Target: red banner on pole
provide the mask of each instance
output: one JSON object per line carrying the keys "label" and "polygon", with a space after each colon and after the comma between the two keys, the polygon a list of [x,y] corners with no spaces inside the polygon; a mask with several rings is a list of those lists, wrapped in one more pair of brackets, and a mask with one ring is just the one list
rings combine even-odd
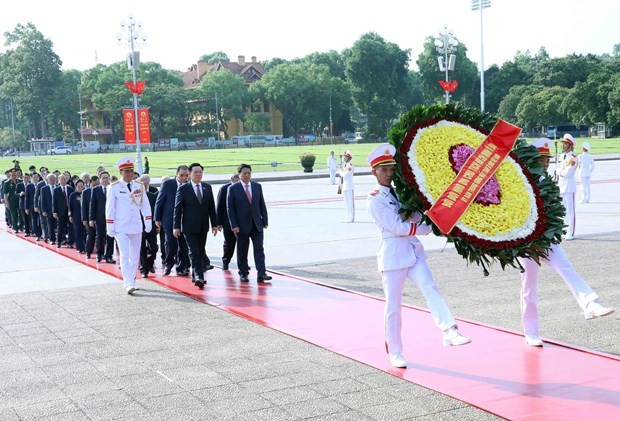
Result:
{"label": "red banner on pole", "polygon": [[512,149],[522,129],[500,119],[484,142],[474,151],[466,161],[454,180],[426,213],[443,234],[448,234],[454,227],[460,218],[469,207],[485,184],[494,174],[502,162]]}
{"label": "red banner on pole", "polygon": [[151,143],[150,135],[150,131],[149,110],[146,108],[142,108],[138,110],[138,121],[140,144],[147,144]]}
{"label": "red banner on pole", "polygon": [[125,133],[125,144],[136,144],[136,136],[135,117],[133,109],[123,109],[123,118]]}

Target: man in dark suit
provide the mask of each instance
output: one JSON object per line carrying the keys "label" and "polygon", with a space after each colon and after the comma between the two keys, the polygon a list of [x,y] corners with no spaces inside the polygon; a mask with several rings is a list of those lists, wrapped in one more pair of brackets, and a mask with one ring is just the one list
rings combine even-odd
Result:
{"label": "man in dark suit", "polygon": [[155,216],[154,218],[156,226],[165,233],[165,250],[166,254],[164,275],[169,275],[174,265],[176,264],[176,273],[180,276],[187,276],[189,273],[189,261],[187,245],[183,235],[177,239],[173,234],[173,220],[176,194],[178,187],[187,181],[189,174],[187,165],[180,165],[177,169],[175,178],[165,181],[161,186],[155,205]]}
{"label": "man in dark suit", "polygon": [[202,182],[203,168],[200,164],[194,163],[189,166],[190,176],[190,182],[181,185],[177,191],[175,200],[173,233],[176,238],[180,237],[182,232],[187,243],[192,269],[192,279],[198,288],[203,288],[205,283],[204,274],[207,263],[205,248],[210,226],[214,237],[217,233],[217,220],[214,196],[210,185]]}
{"label": "man in dark suit", "polygon": [[65,242],[68,248],[73,248],[73,228],[71,223],[70,225],[69,216],[70,211],[69,204],[69,198],[74,191],[74,188],[67,184],[67,177],[62,173],[58,178],[60,185],[53,190],[52,210],[54,218],[57,223],[57,248],[60,248],[63,242]]}
{"label": "man in dark suit", "polygon": [[108,172],[104,171],[99,175],[100,185],[92,189],[89,208],[89,225],[95,228],[96,234],[97,262],[101,262],[104,258],[106,263],[117,263],[112,257],[114,250],[114,238],[107,235],[106,218],[106,206],[107,194],[110,187],[110,176]]}
{"label": "man in dark suit", "polygon": [[99,176],[93,175],[89,180],[89,187],[82,192],[81,201],[81,220],[86,232],[85,252],[87,258],[90,258],[95,246],[96,230],[94,226],[90,227],[89,221],[90,203],[93,189],[99,185]]}
{"label": "man in dark suit", "polygon": [[231,177],[231,181],[223,185],[218,192],[217,203],[217,218],[219,223],[218,230],[223,232],[224,238],[223,245],[222,270],[229,270],[229,264],[233,256],[236,244],[236,237],[231,229],[227,209],[227,193],[231,185],[239,181],[239,174],[235,174]]}
{"label": "man in dark suit", "polygon": [[[147,233],[145,229],[145,225],[143,220],[143,225],[142,240],[140,254],[140,271],[143,278],[147,278],[149,273],[154,273],[154,263],[158,249],[157,241],[158,233],[158,229],[153,229]],[[157,196],[157,189],[153,192],[150,185],[151,180],[149,174],[144,174],[137,180],[143,183],[145,192],[151,208],[151,214],[154,213],[155,204]]]}
{"label": "man in dark suit", "polygon": [[16,188],[16,192],[19,198],[19,211],[21,218],[23,222],[23,226],[26,237],[30,236],[32,232],[32,225],[30,213],[26,213],[26,194],[27,186],[31,184],[31,178],[29,173],[25,173],[22,178],[22,181],[17,184]]}
{"label": "man in dark suit", "polygon": [[249,164],[241,164],[238,168],[240,182],[234,184],[228,189],[227,206],[230,225],[237,238],[237,261],[241,282],[248,282],[249,268],[247,257],[251,238],[254,252],[254,259],[257,271],[257,281],[261,283],[269,283],[272,277],[266,274],[265,259],[263,244],[263,230],[268,227],[268,216],[261,185],[251,181],[252,170]]}
{"label": "man in dark suit", "polygon": [[46,220],[47,241],[51,244],[56,242],[56,221],[53,217],[53,198],[52,193],[56,183],[56,176],[52,173],[47,174],[47,183],[40,189],[40,210],[42,217]]}
{"label": "man in dark suit", "polygon": [[36,187],[40,181],[40,177],[37,173],[33,173],[31,177],[31,182],[26,185],[25,196],[25,207],[24,211],[30,219],[30,229],[31,235],[36,237],[38,241],[41,236],[41,229],[39,220],[39,216],[38,212],[35,212],[35,197]]}
{"label": "man in dark suit", "polygon": [[47,179],[48,171],[46,167],[41,167],[41,180],[36,184],[35,191],[34,201],[35,211],[38,215],[39,220],[39,224],[41,228],[41,233],[36,240],[38,241],[42,238],[46,241],[49,237],[49,228],[47,222],[47,218],[43,216],[43,212],[41,209],[41,192],[43,187],[47,185]]}

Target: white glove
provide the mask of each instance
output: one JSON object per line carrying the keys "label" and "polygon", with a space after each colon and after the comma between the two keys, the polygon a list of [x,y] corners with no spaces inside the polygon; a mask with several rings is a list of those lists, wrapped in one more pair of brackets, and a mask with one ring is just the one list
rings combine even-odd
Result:
{"label": "white glove", "polygon": [[427,235],[431,233],[432,233],[432,227],[424,223],[421,223],[420,225],[419,223],[416,229],[415,235]]}
{"label": "white glove", "polygon": [[145,223],[145,228],[144,230],[147,234],[151,232],[152,230],[152,221],[147,222],[149,223]]}
{"label": "white glove", "polygon": [[422,214],[419,213],[419,212],[415,212],[411,215],[413,222],[417,223],[421,223],[420,222],[422,218]]}

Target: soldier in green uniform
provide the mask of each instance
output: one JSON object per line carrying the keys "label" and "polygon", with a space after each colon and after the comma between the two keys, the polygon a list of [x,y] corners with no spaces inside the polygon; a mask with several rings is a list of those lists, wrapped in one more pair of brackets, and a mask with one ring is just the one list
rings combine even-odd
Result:
{"label": "soldier in green uniform", "polygon": [[20,229],[19,206],[19,197],[16,192],[17,182],[17,172],[15,168],[9,169],[9,178],[4,183],[3,192],[5,205],[10,213],[11,223],[13,230],[17,233]]}

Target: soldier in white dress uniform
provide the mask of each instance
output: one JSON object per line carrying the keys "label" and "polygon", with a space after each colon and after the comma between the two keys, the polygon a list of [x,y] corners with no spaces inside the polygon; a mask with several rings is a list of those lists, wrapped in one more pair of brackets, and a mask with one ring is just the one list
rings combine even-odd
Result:
{"label": "soldier in white dress uniform", "polygon": [[[599,302],[599,297],[575,270],[563,249],[558,245],[552,245],[548,258],[540,260],[550,267],[564,279],[575,299],[583,311],[587,320],[608,315],[615,311],[612,309],[603,307]],[[533,346],[543,346],[542,341],[539,336],[538,315],[537,301],[538,303],[537,288],[539,276],[539,266],[533,259],[519,258],[519,262],[525,270],[521,275],[522,286],[521,293],[522,322],[526,344]],[[540,138],[532,143],[538,150],[541,156],[539,160],[547,169],[550,158],[549,138]]]}
{"label": "soldier in white dress uniform", "polygon": [[343,222],[350,223],[354,222],[355,216],[354,191],[354,183],[353,179],[354,173],[354,168],[352,162],[353,156],[350,151],[345,151],[343,154],[343,166],[341,174],[342,184],[342,195],[343,195],[346,208],[346,216]]}
{"label": "soldier in white dress uniform", "polygon": [[563,152],[556,165],[555,173],[558,180],[558,184],[562,198],[563,204],[566,209],[565,222],[568,226],[565,240],[573,240],[575,232],[575,194],[576,190],[575,173],[578,163],[578,157],[573,151],[575,144],[572,134],[566,133],[562,140],[562,148]]}
{"label": "soldier in white dress uniform", "polygon": [[590,146],[588,142],[583,142],[582,147],[583,153],[579,155],[578,170],[578,175],[580,178],[581,184],[582,198],[581,203],[589,203],[590,199],[590,181],[591,175],[595,168],[595,164],[593,158],[589,152]]}
{"label": "soldier in white dress uniform", "polygon": [[152,229],[152,216],[151,209],[144,186],[141,182],[133,180],[135,159],[131,157],[120,158],[117,164],[122,178],[111,185],[107,192],[106,207],[106,218],[107,234],[116,239],[120,252],[121,269],[126,292],[131,295],[137,289],[135,280],[139,264],[143,226],[141,221],[144,220],[144,232],[149,233]]}
{"label": "soldier in white dress uniform", "polygon": [[327,159],[327,167],[329,171],[330,179],[330,181],[332,185],[336,184],[336,175],[338,171],[338,159],[335,155],[335,154],[334,150],[331,150],[329,155]]}
{"label": "soldier in white dress uniform", "polygon": [[417,285],[423,294],[435,323],[443,332],[443,346],[467,344],[472,341],[459,333],[454,319],[446,303],[438,290],[426,261],[426,257],[422,243],[414,235],[427,235],[432,231],[429,226],[420,222],[420,215],[416,214],[403,221],[400,211],[401,206],[391,185],[393,173],[395,148],[388,144],[382,144],[370,153],[367,162],[372,168],[372,173],[376,177],[378,184],[368,197],[367,202],[368,209],[379,230],[380,242],[378,257],[378,268],[381,273],[385,298],[385,338],[391,366],[405,368],[407,364],[402,354],[403,350],[401,333],[402,327],[401,307],[404,284],[407,277]]}

